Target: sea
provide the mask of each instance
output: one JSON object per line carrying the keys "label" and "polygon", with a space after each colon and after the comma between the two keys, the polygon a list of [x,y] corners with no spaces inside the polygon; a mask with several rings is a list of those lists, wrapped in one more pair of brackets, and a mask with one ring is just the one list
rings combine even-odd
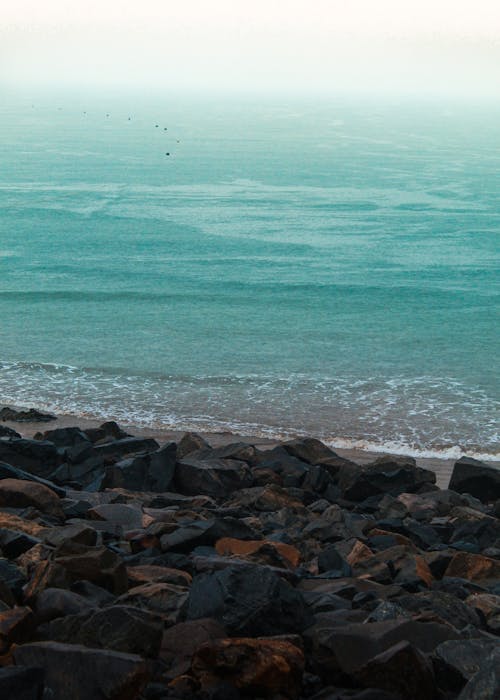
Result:
{"label": "sea", "polygon": [[356,447],[426,456],[456,457],[465,454],[499,459],[499,366],[500,103],[416,97],[175,95],[159,91],[127,93],[18,90],[0,92],[0,403],[41,408],[77,416],[111,418],[130,424],[185,430],[223,431],[278,438],[308,434],[337,447]]}

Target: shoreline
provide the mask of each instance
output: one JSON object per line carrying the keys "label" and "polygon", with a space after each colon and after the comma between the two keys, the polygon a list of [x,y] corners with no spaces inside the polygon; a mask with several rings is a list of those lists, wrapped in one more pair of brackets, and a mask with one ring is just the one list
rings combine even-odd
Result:
{"label": "shoreline", "polygon": [[[36,433],[54,429],[78,426],[83,429],[99,427],[106,419],[99,417],[84,417],[73,414],[58,414],[55,419],[49,422],[27,421],[2,421],[2,425],[12,428],[26,438],[32,438]],[[202,436],[213,447],[220,447],[236,442],[241,442],[253,445],[261,449],[272,449],[282,441],[278,438],[269,438],[226,431],[193,431]],[[442,489],[447,489],[454,465],[459,457],[447,458],[415,456],[417,465],[435,472],[437,486]],[[119,421],[119,425],[137,437],[149,437],[154,438],[161,444],[171,441],[177,441],[188,431],[168,428],[142,426],[124,421]],[[388,450],[373,450],[356,447],[336,447],[331,448],[340,456],[351,460],[361,465],[368,464],[384,454],[396,456],[401,456],[404,452],[392,452]],[[488,464],[500,468],[500,460],[488,460]],[[9,405],[14,409],[27,408],[16,405]]]}

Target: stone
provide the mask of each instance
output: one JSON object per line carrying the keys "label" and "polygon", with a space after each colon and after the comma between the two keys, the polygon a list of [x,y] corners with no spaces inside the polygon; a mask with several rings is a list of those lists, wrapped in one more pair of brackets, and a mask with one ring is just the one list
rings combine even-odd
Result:
{"label": "stone", "polygon": [[0,439],[3,438],[21,438],[21,435],[18,433],[13,429],[9,427],[4,425],[0,425]]}
{"label": "stone", "polygon": [[16,410],[9,407],[3,407],[0,411],[0,420],[4,421],[23,422],[47,422],[56,420],[56,416],[47,413],[43,413],[33,408]]}
{"label": "stone", "polygon": [[118,594],[124,593],[128,587],[128,581],[125,564],[119,556],[106,547],[89,547],[73,542],[66,542],[56,550],[54,562],[63,567],[72,580],[85,579],[103,587],[113,593]]}
{"label": "stone", "polygon": [[237,460],[208,459],[203,461],[196,459],[190,454],[177,464],[175,472],[175,487],[181,494],[194,496],[200,494],[207,495],[217,498],[226,498],[231,495],[237,490],[243,489],[251,484],[252,477],[248,466],[245,462]]}
{"label": "stone", "polygon": [[318,556],[318,569],[320,573],[328,572],[338,578],[348,577],[352,575],[351,567],[347,561],[343,558],[335,546],[332,545],[324,549],[322,549]]}
{"label": "stone", "polygon": [[468,457],[463,457],[455,463],[448,488],[459,493],[467,493],[477,498],[484,503],[492,502],[500,498],[500,469],[491,465],[485,463]]}
{"label": "stone", "polygon": [[177,447],[175,443],[171,442],[154,452],[150,452],[122,460],[107,468],[104,484],[107,488],[124,488],[129,490],[138,491],[165,492],[171,487],[175,473]]}
{"label": "stone", "polygon": [[0,611],[0,656],[6,654],[10,647],[14,642],[18,642],[29,636],[33,629],[34,625],[34,618],[32,610],[28,607],[15,607],[12,609],[4,611]]}
{"label": "stone", "polygon": [[131,606],[144,611],[149,611],[160,617],[165,622],[170,625],[176,624],[181,619],[188,596],[188,592],[186,586],[155,582],[153,583],[148,583],[132,588],[125,594],[120,597],[117,602],[122,605]]}
{"label": "stone", "polygon": [[476,582],[497,581],[500,577],[500,561],[476,554],[472,554],[465,552],[458,552],[452,559],[446,570],[445,575],[447,577],[461,578]]}
{"label": "stone", "polygon": [[65,543],[72,542],[92,547],[97,544],[98,534],[95,529],[85,523],[70,523],[63,526],[44,529],[41,535],[42,539],[49,545],[53,547],[59,547]]}
{"label": "stone", "polygon": [[186,620],[210,617],[220,622],[232,635],[271,635],[291,632],[298,633],[308,625],[312,620],[301,594],[288,583],[267,568],[245,564],[244,566],[230,566],[222,570],[194,577],[187,604]]}
{"label": "stone", "polygon": [[458,697],[458,700],[497,700],[500,695],[500,650],[497,648],[486,657],[478,672],[472,677]]}
{"label": "stone", "polygon": [[8,560],[9,559],[0,558],[0,599],[2,599],[9,604],[15,600],[20,600],[22,597],[23,587],[26,583],[26,577],[22,570],[14,563]]}
{"label": "stone", "polygon": [[252,487],[240,490],[235,498],[230,501],[228,505],[252,508],[260,512],[274,512],[286,508],[294,510],[304,510],[304,506],[302,502],[282,488],[274,484],[263,487]]}
{"label": "stone", "polygon": [[44,685],[44,673],[43,669],[35,667],[15,666],[7,666],[0,669],[0,697],[6,700],[42,700]]}
{"label": "stone", "polygon": [[159,448],[159,444],[153,438],[146,438],[126,437],[101,444],[95,444],[93,450],[93,456],[104,458],[102,457],[118,460],[127,455],[137,454],[145,452],[156,452]]}
{"label": "stone", "polygon": [[47,696],[57,700],[138,700],[141,691],[149,680],[149,674],[146,663],[139,656],[102,649],[90,649],[83,646],[47,641],[18,646],[12,653],[16,664],[43,668],[45,672],[45,687],[52,695]]}
{"label": "stone", "polygon": [[192,582],[192,577],[188,572],[178,569],[162,566],[144,564],[146,565],[131,566],[127,567],[127,575],[132,588],[143,584],[154,583],[167,583],[180,586],[189,586]]}
{"label": "stone", "polygon": [[60,503],[60,499],[52,490],[45,486],[33,482],[10,478],[0,480],[0,507],[17,508],[22,508],[33,507],[48,515],[56,517],[63,517],[63,512]]}
{"label": "stone", "polygon": [[59,617],[37,629],[42,637],[53,641],[84,645],[91,648],[104,648],[154,658],[158,655],[162,637],[162,625],[157,616],[143,609],[139,610],[131,606],[119,605],[115,605],[99,610],[86,610],[77,614]]}
{"label": "stone", "polygon": [[210,449],[209,443],[201,436],[192,432],[186,432],[183,436],[177,446],[177,459],[180,461],[189,454],[201,449]]}
{"label": "stone", "polygon": [[301,691],[302,677],[305,662],[302,650],[288,641],[269,638],[265,639],[238,638],[234,639],[220,639],[205,643],[194,655],[191,666],[191,673],[204,691],[224,683],[234,687],[252,697],[298,699]]}
{"label": "stone", "polygon": [[[300,562],[300,552],[294,547],[285,543],[266,540],[241,540],[228,537],[219,539],[215,546],[216,552],[222,556],[236,556],[243,559],[248,558],[251,560],[276,566],[289,566],[296,569]],[[270,548],[273,552],[267,553]],[[269,553],[272,561],[269,560]]]}
{"label": "stone", "polygon": [[39,540],[22,532],[5,529],[0,528],[0,549],[7,558],[11,559],[15,559],[30,549],[37,544]]}
{"label": "stone", "polygon": [[27,603],[32,604],[35,599],[47,588],[69,588],[70,584],[70,577],[64,567],[52,561],[46,560],[42,560],[35,564],[31,576],[30,580],[24,590],[24,598]]}
{"label": "stone", "polygon": [[66,493],[65,489],[61,488],[51,481],[34,475],[21,469],[14,467],[3,462],[0,462],[0,480],[11,478],[16,479],[29,481],[44,485],[49,488],[60,497],[64,497]]}
{"label": "stone", "polygon": [[190,668],[193,655],[204,643],[227,637],[226,629],[218,621],[208,618],[206,619],[198,619],[193,621],[181,622],[170,627],[164,631],[161,646],[160,657],[168,666],[167,674],[170,679],[186,673]]}
{"label": "stone", "polygon": [[282,447],[287,453],[296,458],[311,465],[316,465],[326,463],[332,460],[339,460],[339,463],[344,462],[349,464],[349,461],[339,457],[336,453],[319,440],[305,437],[307,438],[301,438],[293,439],[283,443]]}
{"label": "stone", "polygon": [[442,688],[448,691],[460,691],[467,682],[479,671],[485,660],[498,645],[498,641],[491,639],[479,639],[463,639],[446,641],[439,645],[433,652],[433,657],[436,674]]}
{"label": "stone", "polygon": [[46,588],[36,596],[34,604],[34,610],[38,624],[45,623],[57,618],[73,615],[88,611],[94,607],[88,600],[76,593],[68,590],[57,588]]}
{"label": "stone", "polygon": [[46,441],[40,441],[23,438],[14,438],[9,440],[0,440],[0,462],[4,462],[14,467],[22,469],[37,476],[44,478],[48,478],[52,472],[61,463],[61,456],[57,448],[53,443]]}
{"label": "stone", "polygon": [[363,467],[359,467],[350,465],[341,469],[339,473],[339,484],[344,498],[353,501],[362,501],[371,496],[378,494],[389,494],[393,496],[397,496],[402,493],[416,493],[436,483],[436,476],[434,472],[417,467],[414,459],[407,457],[402,458],[382,456],[370,464]]}
{"label": "stone", "polygon": [[94,506],[88,511],[87,516],[92,520],[104,520],[121,526],[126,530],[139,529],[143,527],[143,514],[141,508],[125,504],[113,503]]}
{"label": "stone", "polygon": [[356,671],[355,676],[358,681],[367,688],[379,688],[398,695],[406,700],[428,700],[434,696],[435,692],[434,676],[432,667],[425,655],[406,641],[402,641],[376,656],[366,663],[363,667]]}
{"label": "stone", "polygon": [[471,626],[480,628],[482,626],[480,617],[470,606],[453,595],[446,592],[433,590],[405,595],[398,597],[397,604],[414,615],[424,616],[428,616],[432,618],[439,618],[443,621],[450,623],[459,630]]}

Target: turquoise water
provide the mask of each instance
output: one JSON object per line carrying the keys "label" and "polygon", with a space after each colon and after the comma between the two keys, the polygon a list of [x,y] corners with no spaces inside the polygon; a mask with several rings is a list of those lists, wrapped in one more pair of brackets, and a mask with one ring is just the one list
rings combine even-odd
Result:
{"label": "turquoise water", "polygon": [[131,96],[25,96],[5,94],[0,109],[0,401],[153,425],[284,435],[309,432],[340,445],[359,444],[426,453],[458,451],[498,453],[499,376],[495,362],[498,356],[498,237],[500,229],[500,106],[491,104],[472,107],[457,103],[397,103],[339,99],[324,103],[177,99]]}

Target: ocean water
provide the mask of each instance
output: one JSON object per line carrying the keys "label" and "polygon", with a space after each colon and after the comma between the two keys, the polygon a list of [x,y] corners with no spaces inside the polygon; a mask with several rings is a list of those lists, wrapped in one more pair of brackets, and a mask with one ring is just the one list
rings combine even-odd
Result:
{"label": "ocean water", "polygon": [[0,402],[45,407],[54,411],[114,418],[132,423],[200,430],[230,430],[263,435],[314,434],[338,446],[358,445],[421,454],[499,454],[499,398],[498,356],[500,189],[500,105],[337,98],[326,101],[174,97],[166,95],[26,95],[7,93],[0,98]]}

